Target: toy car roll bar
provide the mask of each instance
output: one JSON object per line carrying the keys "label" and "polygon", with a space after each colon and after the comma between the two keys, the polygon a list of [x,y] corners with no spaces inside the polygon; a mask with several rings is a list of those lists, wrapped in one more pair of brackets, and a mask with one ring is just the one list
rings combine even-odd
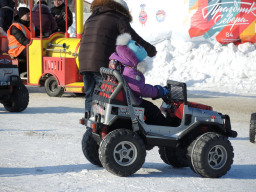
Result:
{"label": "toy car roll bar", "polygon": [[110,96],[110,99],[114,99],[121,90],[123,88],[125,92],[127,100],[128,110],[129,108],[129,113],[131,117],[133,129],[134,131],[138,131],[139,129],[138,120],[135,114],[133,107],[135,105],[137,105],[137,103],[128,85],[122,75],[116,70],[111,69],[102,67],[100,68],[100,72],[102,76],[107,75],[113,76],[117,79],[118,83],[117,87],[116,88]]}
{"label": "toy car roll bar", "polygon": [[109,98],[112,99],[114,99],[121,90],[123,87],[127,97],[127,102],[128,106],[130,102],[131,105],[138,105],[134,97],[122,75],[116,70],[111,69],[103,67],[101,67],[100,70],[100,72],[102,76],[106,75],[110,75],[115,77],[117,79],[118,83],[117,87],[116,88],[110,96]]}

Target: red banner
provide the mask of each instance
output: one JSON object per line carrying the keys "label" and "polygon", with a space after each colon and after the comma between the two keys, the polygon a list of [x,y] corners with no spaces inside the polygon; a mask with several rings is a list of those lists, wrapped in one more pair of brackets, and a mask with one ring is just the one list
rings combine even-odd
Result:
{"label": "red banner", "polygon": [[190,29],[189,30],[189,34],[191,38],[202,36],[206,39],[212,38],[216,38],[217,41],[223,44],[226,44],[232,42],[236,43],[240,43],[249,42],[256,43],[255,23],[256,15],[256,0],[190,0],[189,9],[190,7],[190,13],[192,13]]}

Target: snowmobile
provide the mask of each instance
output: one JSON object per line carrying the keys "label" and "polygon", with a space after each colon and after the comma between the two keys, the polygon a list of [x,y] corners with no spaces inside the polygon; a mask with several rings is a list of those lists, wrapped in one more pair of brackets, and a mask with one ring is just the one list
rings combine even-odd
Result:
{"label": "snowmobile", "polygon": [[140,169],[145,161],[146,151],[151,149],[156,146],[159,148],[159,153],[162,160],[167,164],[178,168],[185,167],[189,167],[196,173],[203,177],[212,178],[218,178],[223,176],[230,170],[234,157],[233,148],[228,138],[237,136],[237,132],[232,130],[229,116],[212,110],[212,107],[187,101],[187,89],[185,83],[168,80],[167,85],[169,93],[164,99],[161,107],[167,118],[173,119],[173,126],[168,126],[150,125],[145,123],[144,109],[138,106],[128,85],[122,75],[116,70],[101,67],[100,72],[103,78],[94,90],[91,112],[86,112],[84,117],[80,120],[80,124],[86,126],[86,131],[83,136],[82,141],[82,151],[87,160],[94,165],[101,166],[113,174],[124,177],[132,175]]}
{"label": "snowmobile", "polygon": [[17,65],[7,64],[1,64],[0,62],[0,103],[2,103],[3,104],[5,109],[10,112],[20,112],[26,109],[28,105],[29,101],[29,94],[27,89],[20,79]]}

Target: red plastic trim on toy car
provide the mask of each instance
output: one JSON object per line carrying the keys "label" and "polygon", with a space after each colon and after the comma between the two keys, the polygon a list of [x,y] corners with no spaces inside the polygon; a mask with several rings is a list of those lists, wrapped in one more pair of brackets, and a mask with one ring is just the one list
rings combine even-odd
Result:
{"label": "red plastic trim on toy car", "polygon": [[[180,119],[182,119],[183,114],[184,102],[180,103],[174,103],[175,106],[176,104],[176,109],[175,109],[173,114]],[[206,105],[193,102],[188,102],[188,106],[194,108],[202,109],[207,110],[212,110],[214,109],[210,106],[208,106]]]}
{"label": "red plastic trim on toy car", "polygon": [[[104,80],[100,87],[102,91],[99,93],[99,97],[100,96],[104,97],[109,98],[110,96],[116,88],[116,86],[118,83],[116,81]],[[125,101],[124,99],[124,95],[122,89],[117,95],[115,98],[115,100],[123,102]]]}

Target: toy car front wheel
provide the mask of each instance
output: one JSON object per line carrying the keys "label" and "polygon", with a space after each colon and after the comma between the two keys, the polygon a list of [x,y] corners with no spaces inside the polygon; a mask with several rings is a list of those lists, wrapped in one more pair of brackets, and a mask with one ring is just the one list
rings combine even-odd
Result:
{"label": "toy car front wheel", "polygon": [[47,94],[51,97],[61,97],[64,92],[64,88],[58,85],[58,83],[54,76],[51,76],[47,78],[45,82],[45,90]]}
{"label": "toy car front wheel", "polygon": [[13,91],[10,100],[4,103],[3,104],[6,110],[8,110],[10,112],[20,112],[26,109],[28,105],[29,101],[29,94],[27,88],[21,82],[20,84],[13,86]]}
{"label": "toy car front wheel", "polygon": [[88,161],[95,165],[102,167],[102,165],[99,159],[99,151],[98,153],[99,146],[95,140],[93,139],[92,134],[92,129],[87,129],[83,136],[82,143],[82,150],[84,154],[84,155]]}
{"label": "toy car front wheel", "polygon": [[233,162],[234,153],[233,152],[233,148],[229,140],[224,136],[216,133],[210,132],[205,134],[198,137],[196,141],[192,143],[192,148],[190,156],[191,158],[191,163],[193,167],[194,171],[203,177],[214,178],[218,178],[226,174],[230,169]]}
{"label": "toy car front wheel", "polygon": [[110,172],[116,175],[121,176],[128,176],[133,174],[140,169],[145,161],[146,149],[143,140],[135,133],[130,130],[124,129],[118,129],[109,133],[102,141],[99,148],[100,160],[104,168]]}
{"label": "toy car front wheel", "polygon": [[250,127],[249,135],[250,141],[250,142],[255,143],[256,128],[256,113],[252,113],[254,114],[251,114]]}

